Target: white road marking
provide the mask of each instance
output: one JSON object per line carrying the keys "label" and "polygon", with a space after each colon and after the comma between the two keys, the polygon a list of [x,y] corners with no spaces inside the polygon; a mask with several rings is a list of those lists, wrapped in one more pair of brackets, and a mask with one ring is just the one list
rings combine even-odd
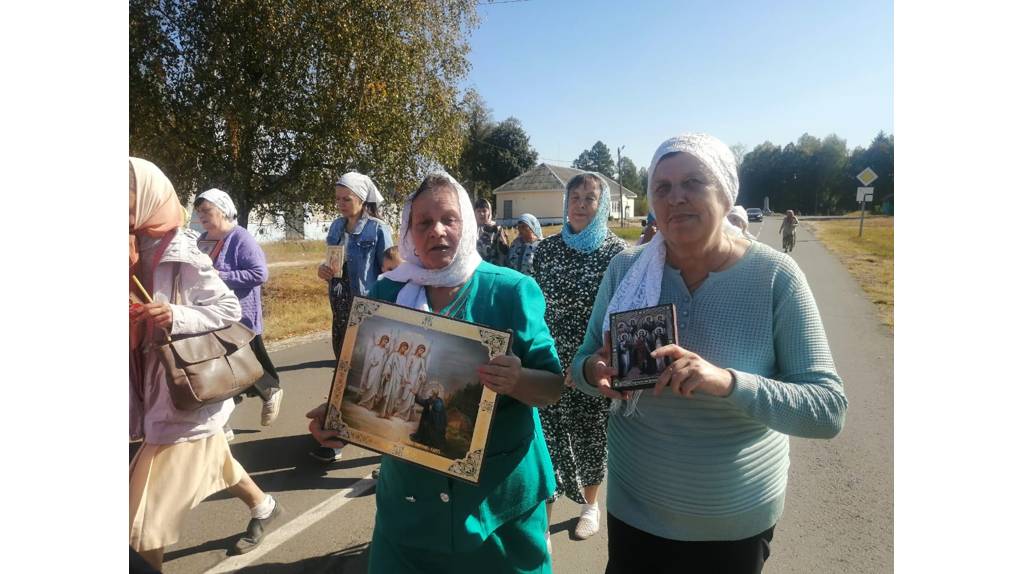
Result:
{"label": "white road marking", "polygon": [[265,536],[262,543],[255,549],[245,554],[229,557],[208,570],[203,574],[223,574],[234,572],[251,564],[333,512],[355,499],[375,485],[376,481],[368,474],[348,488],[344,489]]}

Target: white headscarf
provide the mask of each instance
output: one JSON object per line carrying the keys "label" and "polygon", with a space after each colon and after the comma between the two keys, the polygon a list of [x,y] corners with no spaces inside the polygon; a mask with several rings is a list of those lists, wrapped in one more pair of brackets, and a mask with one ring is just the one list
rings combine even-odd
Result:
{"label": "white headscarf", "polygon": [[381,276],[397,282],[407,282],[398,294],[397,303],[404,306],[429,311],[425,286],[457,287],[468,281],[482,261],[476,249],[476,241],[478,233],[473,206],[468,194],[462,186],[446,172],[439,172],[428,175],[447,178],[449,184],[457,193],[462,225],[461,236],[454,258],[449,265],[441,269],[425,269],[415,251],[415,247],[410,229],[412,199],[415,193],[408,195],[403,206],[399,236],[399,251],[404,260],[398,267]]}
{"label": "white headscarf", "polygon": [[343,186],[349,189],[364,202],[374,203],[379,204],[383,203],[383,198],[371,178],[365,175],[354,171],[343,174],[337,181],[335,186]]}
{"label": "white headscarf", "polygon": [[[639,256],[631,266],[611,297],[603,322],[602,332],[609,330],[609,317],[611,313],[654,306],[658,304],[666,256],[666,247],[663,232],[658,232],[643,248]],[[739,183],[734,154],[724,143],[710,135],[695,133],[670,138],[661,144],[654,155],[649,168],[648,198],[651,194],[655,170],[660,160],[669,153],[682,152],[692,155],[712,174],[728,199],[727,214],[738,196]],[[625,417],[636,412],[637,403],[643,391],[633,391],[624,412]],[[726,219],[722,222],[723,232],[739,236],[742,232]],[[612,400],[611,413],[618,414],[623,408],[624,400]]]}
{"label": "white headscarf", "polygon": [[214,188],[204,192],[196,198],[208,201],[216,206],[225,216],[230,221],[235,221],[237,218],[237,210],[229,195],[225,191]]}

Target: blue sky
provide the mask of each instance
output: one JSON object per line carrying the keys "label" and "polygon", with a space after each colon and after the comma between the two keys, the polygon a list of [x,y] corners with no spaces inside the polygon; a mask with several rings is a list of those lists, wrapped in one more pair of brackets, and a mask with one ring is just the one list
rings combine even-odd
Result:
{"label": "blue sky", "polygon": [[521,120],[542,160],[565,166],[599,139],[614,152],[617,146],[640,167],[647,165],[658,143],[683,131],[705,131],[730,144],[744,143],[748,150],[767,140],[782,146],[806,132],[821,138],[833,132],[846,140],[849,148],[867,145],[879,130],[893,133],[893,9],[891,1],[725,1],[531,0],[520,2],[480,6],[481,25],[470,36],[472,70],[463,86],[478,89],[498,121],[512,115]]}

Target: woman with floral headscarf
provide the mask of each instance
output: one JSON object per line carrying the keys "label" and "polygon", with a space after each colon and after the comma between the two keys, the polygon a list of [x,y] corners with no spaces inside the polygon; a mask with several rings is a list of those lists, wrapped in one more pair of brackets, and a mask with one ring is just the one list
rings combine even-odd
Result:
{"label": "woman with floral headscarf", "polygon": [[[608,573],[677,571],[679,567],[701,572],[760,573],[785,502],[789,437],[830,438],[841,432],[848,403],[833,362],[822,323],[806,278],[792,259],[760,243],[744,239],[725,218],[739,190],[734,154],[722,142],[706,134],[687,134],[664,141],[650,163],[648,189],[660,230],[647,245],[628,249],[614,258],[600,286],[584,341],[571,366],[578,388],[589,394],[613,398],[608,429]],[[662,371],[654,389],[625,395],[612,391],[607,338],[609,314],[658,304],[675,304],[678,342],[655,349],[651,357],[673,359]]]}
{"label": "woman with floral headscarf", "polygon": [[137,158],[129,158],[129,245],[130,301],[149,301],[130,306],[130,416],[132,437],[144,439],[130,465],[129,504],[130,526],[130,546],[159,571],[165,547],[176,542],[184,515],[210,494],[226,489],[249,506],[252,516],[245,533],[234,545],[234,553],[248,552],[261,543],[265,528],[283,512],[273,497],[261,490],[232,456],[222,429],[234,407],[233,400],[224,400],[189,411],[177,410],[170,397],[164,370],[154,346],[170,335],[203,333],[224,327],[243,316],[238,299],[219,277],[209,258],[198,250],[195,231],[181,228],[183,212],[170,181],[153,163]]}
{"label": "woman with floral headscarf", "polygon": [[[340,278],[335,277],[335,270],[325,263],[318,267],[318,276],[328,282],[328,292],[332,314],[332,346],[336,360],[340,355],[353,296],[367,296],[381,274],[386,251],[392,244],[392,231],[387,223],[377,217],[379,205],[383,203],[383,197],[370,177],[353,171],[343,174],[335,183],[335,201],[341,216],[331,223],[326,239],[327,245],[345,245],[345,257]],[[322,462],[329,463],[342,459],[342,450],[318,446],[308,455]]]}
{"label": "woman with floral headscarf", "polygon": [[[562,232],[540,242],[535,257],[536,278],[547,301],[546,322],[552,330],[561,364],[565,367],[566,381],[571,383],[568,368],[583,339],[587,320],[603,276],[612,258],[627,247],[627,243],[607,229],[610,198],[609,186],[595,173],[583,173],[573,177],[566,186]],[[554,500],[563,493],[583,507],[574,532],[580,538],[587,538],[599,531],[601,514],[597,499],[600,486],[604,479],[607,459],[605,430],[608,416],[608,399],[584,395],[569,383],[558,402],[541,410],[540,415],[548,448],[552,456],[558,487],[548,506],[549,521]]]}
{"label": "woman with floral headscarf", "polygon": [[[369,296],[401,305],[513,332],[511,354],[496,357],[478,369],[480,382],[498,394],[487,449],[478,485],[465,483],[384,454],[376,496],[377,514],[369,561],[370,574],[490,572],[501,573],[550,573],[551,563],[545,540],[547,521],[543,505],[554,489],[554,479],[535,407],[555,402],[561,389],[561,370],[550,333],[543,319],[545,301],[533,278],[483,261],[476,249],[477,228],[467,191],[445,172],[428,176],[404,204],[399,245],[404,262],[379,281]],[[326,447],[342,446],[336,431],[323,431],[326,404],[308,413],[310,432]],[[440,398],[432,391],[434,404]]]}
{"label": "woman with floral headscarf", "polygon": [[[244,393],[249,396],[259,396],[263,401],[261,413],[261,426],[270,426],[279,414],[283,395],[278,374],[263,342],[263,319],[261,295],[261,287],[268,279],[269,273],[264,252],[255,239],[245,228],[237,224],[237,211],[231,197],[220,189],[210,189],[198,195],[193,205],[205,230],[199,237],[200,242],[207,240],[214,243],[208,254],[221,278],[238,297],[242,308],[242,323],[256,333],[250,345],[256,357],[264,368],[264,375]],[[226,431],[229,442],[233,437],[233,433],[229,427]],[[239,394],[236,401],[242,400]]]}

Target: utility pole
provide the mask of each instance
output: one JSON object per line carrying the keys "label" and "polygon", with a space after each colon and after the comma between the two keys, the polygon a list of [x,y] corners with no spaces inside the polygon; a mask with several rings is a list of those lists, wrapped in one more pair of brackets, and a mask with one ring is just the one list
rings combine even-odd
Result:
{"label": "utility pole", "polygon": [[623,145],[617,148],[617,176],[619,192],[620,216],[620,227],[625,227],[624,214],[625,210],[624,208],[625,204],[623,194],[621,180],[621,150],[627,146]]}

